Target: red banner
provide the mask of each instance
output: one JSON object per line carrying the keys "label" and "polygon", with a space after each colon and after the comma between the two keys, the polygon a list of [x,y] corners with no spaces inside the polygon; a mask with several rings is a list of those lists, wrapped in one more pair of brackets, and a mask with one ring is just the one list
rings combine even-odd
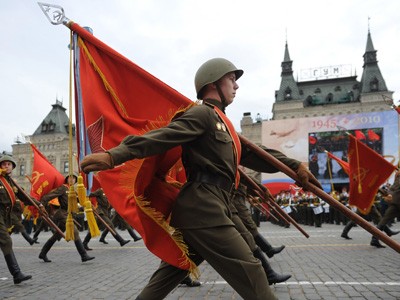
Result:
{"label": "red banner", "polygon": [[342,168],[347,175],[349,175],[350,169],[349,163],[338,158],[338,157],[327,151],[326,152],[329,158],[336,160],[338,163]]}
{"label": "red banner", "polygon": [[350,135],[350,141],[348,151],[349,162],[350,170],[349,174],[350,184],[349,205],[355,206],[364,214],[368,214],[374,201],[375,196],[379,188],[396,169],[396,167],[386,160],[379,154],[355,138],[354,136]]}
{"label": "red banner", "polygon": [[30,143],[33,154],[33,162],[32,173],[31,178],[27,176],[31,184],[31,188],[30,195],[34,198],[38,200],[53,189],[60,186],[64,183],[64,177],[33,144]]}
{"label": "red banner", "polygon": [[[148,131],[167,125],[176,112],[194,103],[103,43],[74,22],[70,28],[74,32],[75,54],[76,101],[79,138],[78,147],[80,157],[91,152],[101,152],[116,146],[128,135],[140,135]],[[196,267],[187,255],[187,247],[183,242],[181,234],[169,226],[168,222],[172,206],[179,191],[179,185],[174,181],[179,179],[171,169],[176,169],[175,163],[180,164],[181,148],[177,147],[162,155],[129,161],[111,170],[98,172],[98,179],[111,204],[124,219],[140,233],[147,248],[163,260],[179,268],[192,270]]]}

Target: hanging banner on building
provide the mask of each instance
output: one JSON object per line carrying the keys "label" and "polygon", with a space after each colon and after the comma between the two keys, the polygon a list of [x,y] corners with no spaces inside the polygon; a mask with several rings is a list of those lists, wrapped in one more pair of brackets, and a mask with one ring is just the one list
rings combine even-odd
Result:
{"label": "hanging banner on building", "polygon": [[[348,186],[349,178],[337,161],[329,159],[326,150],[346,162],[349,139],[346,132],[351,133],[379,154],[392,159],[397,163],[399,158],[399,119],[396,111],[385,111],[346,115],[326,116],[306,118],[265,121],[262,125],[262,144],[268,147],[276,149],[291,157],[306,163],[311,171],[321,183],[325,191],[330,192],[332,184],[339,187]],[[273,183],[292,182],[294,181],[282,173],[262,174],[262,183]]]}

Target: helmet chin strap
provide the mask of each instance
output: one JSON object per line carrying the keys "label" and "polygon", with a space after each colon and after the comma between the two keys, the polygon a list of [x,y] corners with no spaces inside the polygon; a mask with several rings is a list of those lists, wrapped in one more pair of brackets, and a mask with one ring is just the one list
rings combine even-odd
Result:
{"label": "helmet chin strap", "polygon": [[227,102],[225,97],[218,83],[216,81],[215,85],[216,84],[217,91],[221,99],[221,103],[222,103],[224,108],[228,107],[227,106]]}

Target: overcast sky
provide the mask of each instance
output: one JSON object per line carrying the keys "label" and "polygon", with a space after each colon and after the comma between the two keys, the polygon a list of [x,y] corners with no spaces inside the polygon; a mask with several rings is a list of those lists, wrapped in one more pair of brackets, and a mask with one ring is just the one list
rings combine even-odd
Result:
{"label": "overcast sky", "polygon": [[[275,92],[280,86],[281,63],[284,57],[284,47],[287,39],[295,77],[304,69],[336,65],[350,65],[360,81],[369,25],[381,72],[389,90],[394,91],[395,104],[399,102],[400,81],[398,74],[400,70],[400,23],[399,18],[400,0],[375,1],[369,0],[302,1],[224,0],[147,0],[98,0],[94,1],[80,0],[42,1],[62,6],[67,17],[83,26],[90,26],[94,31],[95,36],[137,64],[186,96],[194,100],[195,95],[193,79],[196,71],[203,62],[214,57],[225,57],[245,71],[244,76],[238,81],[239,89],[234,103],[227,110],[227,114],[240,132],[240,121],[244,112],[251,112],[253,119],[259,114],[264,119],[271,118]],[[22,1],[0,0],[1,37],[0,60],[1,104],[0,151],[10,151],[17,136],[32,135],[58,98],[65,107],[69,108],[69,29],[62,25],[51,25],[35,1]]]}

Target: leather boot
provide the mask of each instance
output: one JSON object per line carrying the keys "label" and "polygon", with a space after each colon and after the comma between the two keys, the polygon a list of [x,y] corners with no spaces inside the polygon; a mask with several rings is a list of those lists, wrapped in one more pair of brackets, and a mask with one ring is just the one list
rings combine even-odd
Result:
{"label": "leather boot", "polygon": [[341,236],[341,237],[346,239],[350,240],[353,239],[349,237],[348,234],[351,229],[351,228],[355,226],[355,223],[353,221],[349,221],[344,228],[342,233]]}
{"label": "leather boot", "polygon": [[39,259],[43,259],[45,263],[46,262],[50,262],[52,261],[47,258],[47,254],[48,252],[57,240],[57,236],[53,235],[44,245],[39,255]]}
{"label": "leather boot", "polygon": [[386,224],[383,228],[383,231],[390,237],[399,233],[400,233],[400,231],[392,231]]}
{"label": "leather boot", "polygon": [[132,228],[130,228],[129,227],[128,232],[131,236],[133,238],[134,242],[141,240],[142,240],[142,238],[136,235],[136,234]]}
{"label": "leather boot", "polygon": [[378,248],[387,248],[379,242],[378,238],[377,238],[374,236],[373,236],[370,243],[371,246],[374,246]]}
{"label": "leather boot", "polygon": [[91,239],[91,235],[89,229],[88,232],[83,241],[83,245],[85,249],[85,250],[90,251],[93,249],[89,248],[88,244]]}
{"label": "leather boot", "polygon": [[257,248],[254,252],[253,251],[254,256],[260,260],[262,264],[264,270],[267,276],[268,281],[269,285],[270,285],[287,281],[292,276],[287,274],[288,275],[277,274],[272,268],[267,260],[263,254],[262,250],[258,247]]}
{"label": "leather boot", "polygon": [[31,238],[29,234],[24,230],[23,231],[22,229],[21,234],[31,246],[32,245],[35,243],[39,243],[37,241],[37,237],[35,238]]}
{"label": "leather boot", "polygon": [[130,242],[130,240],[125,240],[117,233],[114,235],[113,235],[116,240],[120,243],[121,247]]}
{"label": "leather boot", "polygon": [[180,283],[181,284],[185,284],[189,287],[194,287],[201,286],[201,283],[199,281],[195,280],[194,280],[189,276],[185,277]]}
{"label": "leather boot", "polygon": [[74,241],[76,247],[81,257],[82,262],[85,262],[93,259],[96,257],[92,257],[88,255],[85,249],[81,240],[79,239]]}
{"label": "leather boot", "polygon": [[104,229],[104,231],[102,233],[99,241],[105,244],[109,244],[108,243],[105,239],[105,238],[109,231],[108,229]]}
{"label": "leather boot", "polygon": [[284,245],[283,245],[279,247],[272,247],[272,246],[259,232],[258,234],[254,236],[255,242],[268,257],[271,258],[276,254],[280,253],[285,247]]}
{"label": "leather boot", "polygon": [[11,249],[11,253],[4,256],[9,270],[11,274],[13,277],[14,284],[18,284],[24,281],[31,279],[33,277],[30,275],[26,275],[22,273],[17,262],[13,251]]}

